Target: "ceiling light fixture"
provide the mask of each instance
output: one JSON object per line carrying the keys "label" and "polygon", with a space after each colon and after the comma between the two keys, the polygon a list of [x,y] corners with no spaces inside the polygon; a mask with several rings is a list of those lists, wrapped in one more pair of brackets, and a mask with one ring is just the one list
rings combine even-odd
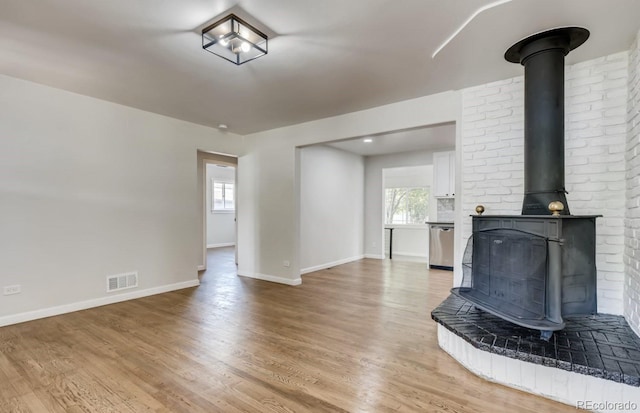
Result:
{"label": "ceiling light fixture", "polygon": [[474,12],[462,25],[435,50],[431,57],[433,58],[449,43],[477,16],[484,11],[512,1],[513,0],[498,0],[481,7]]}
{"label": "ceiling light fixture", "polygon": [[371,138],[365,138],[364,137],[363,142],[368,143],[374,142],[373,141],[373,139]]}
{"label": "ceiling light fixture", "polygon": [[243,20],[233,14],[231,14],[208,26],[202,30],[202,47],[206,50],[238,65],[248,62],[264,55],[268,53],[268,36]]}

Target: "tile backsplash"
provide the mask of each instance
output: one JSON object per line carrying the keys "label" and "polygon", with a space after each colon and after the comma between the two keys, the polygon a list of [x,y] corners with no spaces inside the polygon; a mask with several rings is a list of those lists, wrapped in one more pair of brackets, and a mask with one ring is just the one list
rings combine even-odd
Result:
{"label": "tile backsplash", "polygon": [[437,204],[437,221],[452,222],[454,221],[454,204],[455,198],[439,198],[436,200]]}

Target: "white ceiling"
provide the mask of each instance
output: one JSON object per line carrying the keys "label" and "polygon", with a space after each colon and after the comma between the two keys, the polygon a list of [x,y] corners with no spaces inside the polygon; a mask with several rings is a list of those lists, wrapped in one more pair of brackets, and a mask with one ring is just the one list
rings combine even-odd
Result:
{"label": "white ceiling", "polygon": [[[461,88],[522,74],[522,68],[503,60],[504,51],[516,41],[532,33],[552,27],[578,25],[591,30],[591,40],[568,56],[568,63],[580,61],[628,49],[640,25],[640,0],[516,0],[481,13],[433,60],[430,54],[474,12],[493,0],[191,0],[169,1],[147,0],[0,0],[0,73],[206,125],[229,124],[229,131],[244,134],[360,110],[442,91]],[[268,55],[239,67],[201,49],[200,28],[230,9],[272,34]]]}
{"label": "white ceiling", "polygon": [[442,125],[420,128],[366,137],[372,139],[372,142],[364,142],[364,137],[334,142],[327,144],[329,146],[363,156],[368,156],[388,154],[418,151],[432,151],[453,150],[455,147],[455,124],[446,124]]}

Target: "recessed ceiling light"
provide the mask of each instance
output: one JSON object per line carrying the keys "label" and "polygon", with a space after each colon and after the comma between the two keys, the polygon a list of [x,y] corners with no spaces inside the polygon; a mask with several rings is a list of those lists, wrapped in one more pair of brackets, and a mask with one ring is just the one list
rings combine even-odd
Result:
{"label": "recessed ceiling light", "polygon": [[225,124],[222,124],[222,123],[218,125],[218,126],[219,129],[223,129],[224,130],[228,128],[229,127]]}
{"label": "recessed ceiling light", "polygon": [[374,142],[373,141],[373,139],[371,138],[365,138],[364,137],[363,142],[368,143]]}

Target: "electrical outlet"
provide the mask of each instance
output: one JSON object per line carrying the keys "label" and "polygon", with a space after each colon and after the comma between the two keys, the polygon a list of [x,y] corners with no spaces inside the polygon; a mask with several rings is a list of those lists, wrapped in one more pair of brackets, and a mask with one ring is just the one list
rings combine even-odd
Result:
{"label": "electrical outlet", "polygon": [[288,260],[284,260],[286,261],[283,261],[283,266],[287,268],[291,267],[290,266],[290,262]]}
{"label": "electrical outlet", "polygon": [[21,286],[19,285],[12,285],[10,286],[5,286],[3,290],[3,295],[10,295],[17,294],[21,293]]}

